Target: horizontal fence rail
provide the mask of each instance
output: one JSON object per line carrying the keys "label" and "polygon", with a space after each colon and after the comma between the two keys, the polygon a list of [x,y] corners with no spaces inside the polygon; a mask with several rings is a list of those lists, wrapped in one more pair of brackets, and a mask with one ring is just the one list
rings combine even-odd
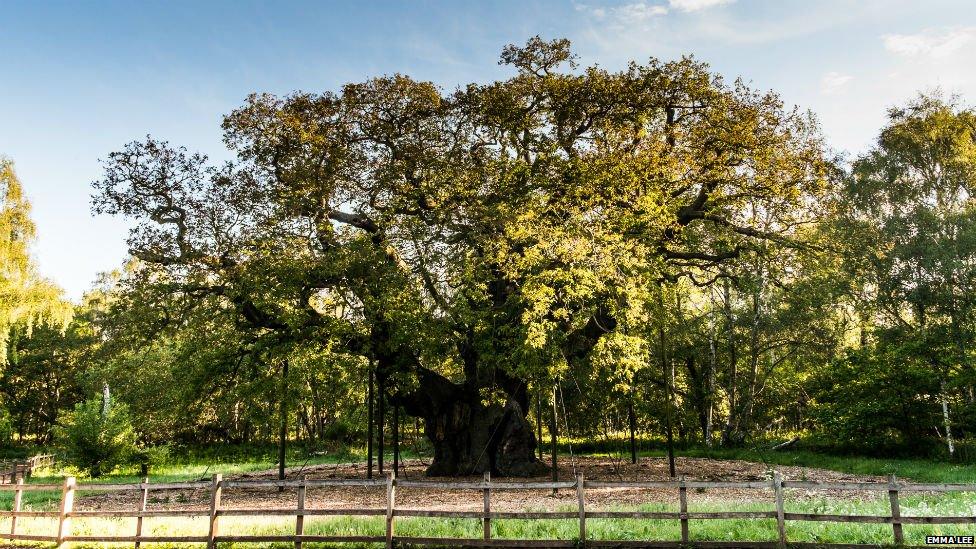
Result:
{"label": "horizontal fence rail", "polygon": [[[976,492],[976,484],[904,483],[891,476],[887,482],[833,482],[785,481],[777,471],[770,481],[743,482],[679,480],[667,481],[586,481],[581,474],[570,482],[496,482],[486,474],[481,482],[458,482],[399,480],[390,475],[381,479],[224,480],[219,473],[208,482],[184,482],[150,483],[147,477],[140,484],[78,483],[70,476],[60,484],[25,483],[23,476],[13,484],[0,485],[0,491],[14,491],[13,510],[0,512],[0,518],[10,518],[9,531],[0,533],[0,539],[55,542],[58,546],[71,542],[110,542],[133,543],[135,547],[148,542],[200,542],[213,549],[221,542],[294,542],[297,549],[305,542],[349,542],[385,544],[389,548],[396,544],[505,547],[636,547],[784,547],[788,544],[787,521],[812,521],[881,524],[892,524],[892,543],[904,546],[903,524],[976,524],[976,516],[901,516],[898,495],[903,492]],[[890,507],[889,515],[852,515],[785,512],[786,489],[888,492]],[[622,489],[672,489],[678,494],[679,512],[587,510],[586,489]],[[647,519],[680,521],[681,540],[588,540],[586,530],[587,519]],[[720,519],[775,519],[779,539],[767,542],[742,541],[734,542],[692,541],[689,536],[689,521]],[[687,490],[716,489],[771,490],[775,508],[762,511],[688,512]],[[492,511],[491,502],[492,491],[557,490],[575,490],[577,505],[573,511]],[[491,521],[498,519],[555,519],[577,521],[579,536],[573,539],[527,540],[492,538]],[[479,519],[482,523],[482,538],[469,539],[396,536],[395,527],[397,517],[422,517]],[[473,491],[483,493],[482,511],[455,511],[397,507],[396,488]],[[305,533],[305,516],[372,516],[385,517],[385,535],[313,535]],[[378,495],[385,493],[385,505],[372,508],[310,508],[305,505],[307,490],[358,487],[375,489]],[[297,495],[294,507],[252,509],[228,508],[220,504],[225,489],[295,488]],[[295,516],[295,533],[286,535],[239,535],[220,531],[220,517],[262,517]],[[194,510],[147,509],[148,492],[171,490],[209,490],[209,508]],[[208,518],[208,534],[193,536],[152,536],[143,534],[143,518]],[[136,510],[73,510],[77,491],[92,492],[136,492],[140,494]],[[72,535],[72,519],[99,518],[136,518],[135,528],[128,534],[93,536]],[[58,511],[22,511],[23,493],[31,491],[61,492]],[[49,535],[18,534],[18,518],[50,518],[57,519],[56,530]],[[858,547],[852,544],[814,544],[819,546]],[[789,543],[793,546],[815,545]]]}

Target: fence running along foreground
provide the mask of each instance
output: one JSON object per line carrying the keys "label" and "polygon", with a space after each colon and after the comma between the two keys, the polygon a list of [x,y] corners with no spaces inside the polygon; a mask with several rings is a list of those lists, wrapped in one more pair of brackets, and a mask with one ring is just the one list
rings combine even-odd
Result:
{"label": "fence running along foreground", "polygon": [[[786,481],[776,472],[771,481],[737,482],[711,481],[585,481],[581,475],[568,482],[495,482],[486,473],[483,482],[409,481],[388,476],[384,479],[348,479],[245,481],[224,480],[220,474],[214,475],[211,482],[148,483],[148,478],[137,484],[78,484],[72,476],[61,484],[25,484],[21,478],[15,485],[0,485],[0,491],[14,491],[13,511],[0,511],[0,517],[10,517],[9,532],[0,532],[0,539],[57,542],[127,542],[139,547],[142,542],[206,542],[209,549],[221,542],[294,542],[296,549],[301,549],[303,542],[362,542],[384,543],[388,549],[395,544],[507,547],[677,547],[690,545],[704,547],[783,547],[788,544],[787,521],[814,521],[892,524],[892,543],[904,545],[903,524],[976,524],[976,516],[901,516],[898,496],[902,492],[976,492],[976,484],[925,484],[900,482],[892,475],[887,482],[830,482]],[[891,515],[851,515],[785,512],[784,507],[784,489],[888,492]],[[674,489],[679,495],[679,512],[665,512],[586,510],[586,489]],[[778,540],[768,542],[740,541],[710,542],[689,540],[689,521],[715,519],[776,519]],[[587,519],[648,519],[680,521],[681,540],[589,540],[586,533]],[[708,488],[773,490],[774,509],[765,511],[688,512],[687,490]],[[577,509],[572,511],[518,512],[491,511],[491,493],[497,490],[576,490]],[[491,538],[491,521],[498,519],[557,519],[572,520],[578,522],[578,538],[569,540],[524,540]],[[397,517],[429,517],[481,519],[484,536],[480,539],[437,538],[396,536],[395,527]],[[452,511],[402,508],[396,505],[397,487],[425,490],[469,490],[483,492],[483,511]],[[332,487],[371,487],[386,492],[386,506],[377,508],[310,508],[305,505],[307,490]],[[385,536],[354,536],[310,535],[305,533],[305,518],[315,516],[385,516]],[[254,509],[228,508],[221,505],[222,492],[235,488],[297,488],[295,507]],[[220,532],[220,518],[233,516],[295,516],[294,535],[237,535]],[[147,503],[149,490],[195,490],[209,489],[209,510],[148,510]],[[73,506],[76,490],[112,492],[137,491],[141,493],[136,510],[108,510],[74,511]],[[207,536],[143,536],[143,519],[151,517],[209,517]],[[128,535],[72,536],[71,520],[87,517],[136,518],[134,530]],[[61,490],[59,511],[22,511],[21,506],[23,492]],[[17,519],[27,517],[57,518],[56,531],[49,535],[17,534]],[[871,545],[790,543],[794,546],[866,547]]]}
{"label": "fence running along foreground", "polygon": [[29,478],[34,470],[43,467],[53,466],[54,462],[54,455],[38,455],[24,460],[8,460],[0,461],[0,484],[14,484],[19,479]]}

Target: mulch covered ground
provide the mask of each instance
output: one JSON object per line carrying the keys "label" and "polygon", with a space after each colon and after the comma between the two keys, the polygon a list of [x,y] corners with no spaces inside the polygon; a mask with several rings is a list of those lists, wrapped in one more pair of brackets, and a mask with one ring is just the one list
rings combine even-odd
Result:
{"label": "mulch covered ground", "polygon": [[[668,466],[665,458],[643,458],[636,464],[609,458],[576,458],[575,463],[567,457],[560,460],[560,480],[572,480],[577,470],[590,480],[668,480]],[[688,480],[762,481],[771,479],[771,469],[763,464],[743,461],[696,458],[677,458],[677,472]],[[482,510],[482,495],[481,491],[436,490],[399,487],[396,493],[396,506],[403,509]],[[385,488],[336,487],[307,489],[306,508],[385,508]],[[572,489],[559,491],[555,497],[550,490],[492,492],[492,510],[499,511],[546,510],[576,506],[576,492]],[[660,502],[677,505],[678,495],[675,489],[586,489],[587,508],[592,509],[639,505],[643,503]],[[257,488],[253,489],[229,488],[223,491],[222,508],[252,508],[295,507],[296,489]],[[150,490],[149,509],[205,509],[209,507],[209,490]],[[773,504],[772,490],[754,489],[689,489],[689,509],[695,511],[695,505],[712,501],[762,502]],[[348,463],[288,468],[287,477],[293,480],[304,474],[308,479],[343,478],[366,478],[365,464]],[[136,509],[138,491],[84,495],[76,500],[75,509]],[[776,466],[786,479],[817,481],[885,481],[882,477],[859,476],[812,468]],[[872,492],[787,490],[787,500],[818,498],[871,499],[885,492]],[[448,479],[423,477],[424,464],[417,460],[408,460],[398,477],[413,480],[456,480],[479,481],[481,476]],[[277,478],[276,469],[224,477],[229,480],[264,480]],[[533,479],[539,481],[552,480],[547,476]]]}

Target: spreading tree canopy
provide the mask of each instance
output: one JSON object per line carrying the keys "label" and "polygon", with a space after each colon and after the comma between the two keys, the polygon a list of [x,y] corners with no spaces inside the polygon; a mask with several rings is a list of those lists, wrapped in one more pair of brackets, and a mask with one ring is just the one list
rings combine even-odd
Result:
{"label": "spreading tree canopy", "polygon": [[683,277],[703,286],[721,276],[736,276],[728,262],[776,248],[793,249],[803,228],[813,222],[830,172],[816,125],[807,114],[785,109],[776,94],[758,93],[741,82],[727,83],[693,58],[632,64],[622,71],[576,67],[568,41],[532,39],[523,47],[506,46],[500,60],[515,72],[508,80],[462,86],[451,93],[399,74],[346,85],[337,92],[252,95],[223,121],[224,141],[237,158],[224,165],[150,137],[109,155],[103,178],[96,182],[95,211],[135,218],[129,246],[138,263],[122,283],[129,303],[144,309],[143,327],[204,326],[215,318],[235,327],[234,344],[271,349],[319,346],[374,362],[381,384],[410,414],[423,417],[436,455],[428,473],[525,475],[535,472],[534,437],[526,420],[530,390],[600,350],[646,346],[646,327],[666,285]]}

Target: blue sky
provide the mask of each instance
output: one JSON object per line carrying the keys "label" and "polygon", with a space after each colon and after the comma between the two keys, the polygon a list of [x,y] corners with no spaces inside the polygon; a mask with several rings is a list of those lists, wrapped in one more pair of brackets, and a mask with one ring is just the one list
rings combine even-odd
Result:
{"label": "blue sky", "polygon": [[9,0],[0,7],[0,153],[13,159],[33,205],[40,236],[34,250],[43,273],[63,286],[72,298],[79,298],[100,272],[120,267],[126,256],[124,220],[90,215],[90,183],[100,176],[100,159],[127,142],[149,134],[225,159],[220,139],[219,118],[241,103],[247,93],[333,90],[344,83],[395,72],[431,80],[448,89],[464,83],[505,77],[509,70],[496,64],[501,47],[536,35],[570,38],[583,63],[619,69],[629,61],[694,54],[728,78],[742,77],[757,88],[776,90],[787,103],[815,111],[832,146],[851,155],[864,151],[883,122],[886,108],[934,86],[961,95],[965,103],[976,103],[976,1],[807,1],[693,0],[596,1],[292,2],[41,2]]}

